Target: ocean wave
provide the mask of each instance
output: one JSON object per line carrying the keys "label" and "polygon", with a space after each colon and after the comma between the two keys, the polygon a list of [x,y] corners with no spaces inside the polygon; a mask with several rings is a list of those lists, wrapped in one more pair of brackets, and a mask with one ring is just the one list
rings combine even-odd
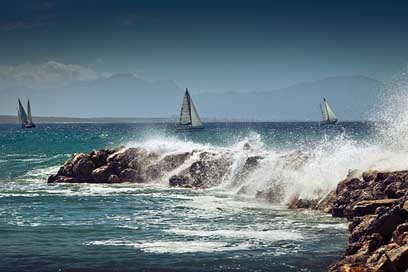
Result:
{"label": "ocean wave", "polygon": [[224,242],[208,241],[200,241],[202,240],[194,241],[140,241],[118,240],[106,240],[104,241],[94,241],[85,243],[85,245],[90,246],[120,246],[131,247],[142,250],[142,251],[152,253],[157,253],[161,254],[166,253],[176,254],[187,253],[209,252],[232,251],[245,250],[250,249],[250,245],[246,243],[232,244]]}
{"label": "ocean wave", "polygon": [[199,230],[177,229],[170,229],[165,232],[186,236],[207,237],[218,237],[239,239],[250,240],[250,239],[267,241],[271,242],[275,241],[300,240],[304,237],[299,233],[294,231],[278,230],[230,230],[226,229],[210,230]]}

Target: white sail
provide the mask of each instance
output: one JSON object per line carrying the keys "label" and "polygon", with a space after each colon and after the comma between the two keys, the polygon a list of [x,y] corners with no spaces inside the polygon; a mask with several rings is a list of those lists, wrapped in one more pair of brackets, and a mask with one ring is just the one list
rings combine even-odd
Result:
{"label": "white sail", "polygon": [[32,120],[31,108],[30,104],[30,100],[28,100],[27,107],[28,119],[28,123],[31,124],[33,123]]}
{"label": "white sail", "polygon": [[203,124],[199,116],[196,108],[187,89],[186,88],[185,96],[184,94],[181,110],[179,124],[180,126],[184,126],[184,128],[189,128],[187,127],[195,128],[199,128],[203,127]]}
{"label": "white sail", "polygon": [[336,122],[337,120],[337,118],[333,111],[329,105],[326,99],[324,97],[323,102],[322,113],[323,117],[323,121],[328,122]]}
{"label": "white sail", "polygon": [[26,125],[28,122],[28,120],[27,113],[26,113],[24,108],[21,103],[20,99],[18,100],[19,108],[18,112],[19,114],[19,118],[22,125]]}
{"label": "white sail", "polygon": [[200,118],[193,102],[190,96],[190,100],[191,118],[191,125],[194,127],[202,127],[203,125],[203,124]]}
{"label": "white sail", "polygon": [[180,122],[179,120],[180,125],[189,125],[193,122],[191,120],[191,116],[190,111],[191,113],[190,104],[190,96],[187,89],[186,90],[185,94],[183,98],[180,116]]}

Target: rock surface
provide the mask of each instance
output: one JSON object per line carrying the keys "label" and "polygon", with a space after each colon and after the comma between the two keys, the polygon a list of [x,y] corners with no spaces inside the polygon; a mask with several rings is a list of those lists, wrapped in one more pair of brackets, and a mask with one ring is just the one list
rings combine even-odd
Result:
{"label": "rock surface", "polygon": [[142,183],[158,181],[167,178],[169,181],[169,186],[175,187],[196,188],[207,188],[219,184],[229,172],[232,163],[230,158],[221,154],[215,154],[203,151],[194,150],[190,152],[182,152],[178,153],[161,155],[139,147],[135,148],[122,148],[112,150],[106,149],[93,151],[89,153],[84,153],[74,154],[71,159],[67,160],[55,175],[51,175],[48,179],[48,183],[120,183],[124,182],[137,183]]}
{"label": "rock surface", "polygon": [[[330,267],[328,271],[407,271],[408,267],[408,171],[383,172],[369,171],[361,174],[361,178],[354,175],[349,176],[338,184],[337,189],[324,199],[317,201],[294,199],[290,204],[290,208],[310,208],[322,210],[330,213],[335,217],[343,217],[350,221],[349,228],[350,235],[348,246],[342,259]],[[324,203],[320,207],[318,203]]]}

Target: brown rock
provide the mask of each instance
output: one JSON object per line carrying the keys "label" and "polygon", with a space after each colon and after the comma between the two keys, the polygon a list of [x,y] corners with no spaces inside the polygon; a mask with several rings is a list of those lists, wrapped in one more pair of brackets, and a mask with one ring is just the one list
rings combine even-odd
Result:
{"label": "brown rock", "polygon": [[119,175],[120,180],[124,182],[130,182],[143,183],[144,181],[144,180],[138,171],[134,169],[129,168],[125,168],[127,169],[122,170]]}
{"label": "brown rock", "polygon": [[98,183],[103,183],[108,182],[108,178],[113,174],[112,168],[108,165],[103,165],[105,166],[102,166],[93,170],[91,174],[94,181]]}
{"label": "brown rock", "polygon": [[408,223],[402,223],[404,224],[400,224],[393,233],[392,237],[394,242],[399,245],[401,245],[404,241],[404,237],[405,239],[408,235]]}
{"label": "brown rock", "polygon": [[77,157],[78,158],[73,160],[73,176],[78,179],[82,181],[89,181],[92,179],[91,174],[94,169],[95,169],[95,165],[90,159],[88,156],[82,156],[79,158]]}
{"label": "brown rock", "polygon": [[396,199],[381,199],[377,200],[365,200],[357,202],[352,209],[353,216],[362,216],[372,214],[374,214],[377,208],[380,207],[390,207],[396,204],[398,200]]}

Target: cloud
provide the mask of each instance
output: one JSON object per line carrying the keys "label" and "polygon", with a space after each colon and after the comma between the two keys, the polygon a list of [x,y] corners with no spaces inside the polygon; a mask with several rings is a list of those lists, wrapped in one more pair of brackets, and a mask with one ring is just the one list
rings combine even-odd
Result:
{"label": "cloud", "polygon": [[13,85],[13,83],[31,88],[50,88],[63,86],[75,81],[95,80],[99,77],[95,71],[87,67],[79,65],[66,64],[54,61],[48,61],[48,62],[37,64],[33,64],[29,63],[16,65],[0,66],[0,80],[7,85]]}

